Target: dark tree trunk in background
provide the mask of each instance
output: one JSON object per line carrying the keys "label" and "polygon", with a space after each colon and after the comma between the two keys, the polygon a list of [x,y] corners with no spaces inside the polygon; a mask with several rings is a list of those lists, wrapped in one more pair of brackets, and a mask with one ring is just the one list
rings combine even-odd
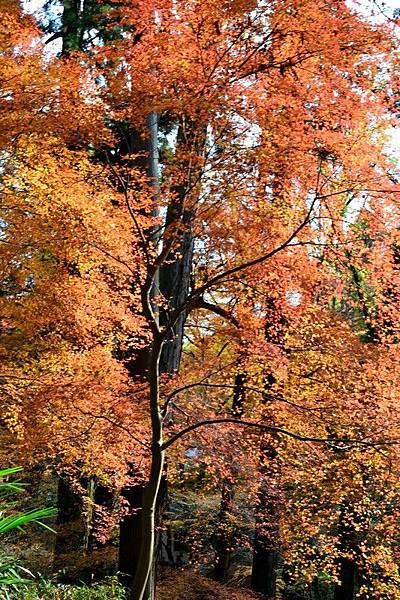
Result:
{"label": "dark tree trunk in background", "polygon": [[241,418],[244,412],[245,392],[244,386],[246,381],[246,375],[243,373],[238,373],[235,375],[234,386],[232,404],[232,414],[237,418]]}
{"label": "dark tree trunk in background", "polygon": [[[168,207],[165,223],[166,231],[171,224],[177,224],[178,228],[177,241],[160,270],[159,280],[160,292],[167,303],[167,308],[161,313],[161,324],[168,326],[168,312],[184,304],[189,294],[191,286],[194,239],[192,228],[192,221],[195,215],[195,208],[193,200],[193,193],[195,196],[196,181],[201,178],[197,170],[174,189],[175,199]],[[163,347],[160,362],[160,373],[175,374],[179,367],[183,344],[183,337],[186,314],[182,312],[173,327],[169,337]],[[179,125],[176,151],[179,152],[182,147],[198,157],[203,155],[206,137],[206,129],[203,125],[189,124]],[[190,166],[186,159],[181,166],[182,172],[190,173]],[[168,239],[164,240],[168,243]]]}
{"label": "dark tree trunk in background", "polygon": [[126,587],[130,587],[132,583],[133,572],[132,565],[137,564],[138,555],[140,547],[141,537],[141,527],[140,510],[142,505],[143,493],[144,489],[142,485],[125,486],[121,496],[127,501],[128,509],[128,514],[121,519],[120,526],[119,551],[118,565],[119,575],[121,583]]}
{"label": "dark tree trunk in background", "polygon": [[87,548],[89,552],[95,551],[101,548],[108,546],[110,542],[108,540],[102,541],[99,538],[97,534],[101,533],[102,519],[98,517],[98,511],[99,509],[110,515],[115,507],[116,497],[114,491],[97,482],[95,478],[92,478],[92,482],[91,497],[94,504],[89,525],[88,540]]}
{"label": "dark tree trunk in background", "polygon": [[[144,492],[144,487],[140,484],[128,485],[123,489],[121,494],[126,503],[127,512],[122,518],[119,525],[119,541],[118,570],[121,583],[128,588],[131,587],[138,559],[143,536],[141,512]],[[154,213],[157,213],[156,199],[158,187],[158,163],[157,130],[158,124],[157,117],[153,112],[147,120],[148,134],[145,138],[126,124],[116,123],[115,128],[119,138],[118,150],[109,158],[116,164],[127,154],[136,154],[133,166],[138,167],[146,171],[153,183],[154,189]],[[130,376],[134,382],[146,382],[150,352],[151,348],[145,345],[132,356],[121,355],[121,359],[125,361]],[[153,600],[155,591],[155,565],[150,574],[147,590],[147,597]],[[156,296],[160,290],[153,288],[152,295]],[[153,242],[157,246],[157,238],[154,236]],[[118,188],[118,180],[114,183]],[[140,285],[138,281],[132,285]],[[135,472],[129,474],[134,477]]]}
{"label": "dark tree trunk in background", "polygon": [[[215,539],[214,578],[218,581],[222,582],[227,581],[229,569],[231,562],[232,549],[235,532],[232,528],[232,517],[234,494],[234,484],[226,480],[222,485],[221,495],[220,512],[219,510],[217,529]],[[245,394],[245,385],[246,377],[245,373],[237,373],[235,376],[231,411],[233,416],[237,418],[241,418],[244,412]]]}
{"label": "dark tree trunk in background", "polygon": [[57,532],[54,553],[53,570],[57,572],[61,571],[73,560],[67,556],[80,551],[83,553],[84,542],[87,529],[85,520],[83,516],[83,506],[81,497],[73,490],[69,481],[65,478],[59,476],[57,494],[57,509],[56,530]]}
{"label": "dark tree trunk in background", "polygon": [[[130,486],[126,486],[122,492],[122,496],[127,502],[128,513],[121,519],[120,528],[118,563],[119,578],[121,583],[126,587],[130,588],[132,584],[135,568],[138,562],[143,535],[143,531],[141,513],[145,488],[140,484]],[[156,542],[156,551],[154,557],[154,562],[147,589],[148,598],[153,598],[155,593],[155,585],[158,549],[159,545],[159,535],[157,531]],[[166,500],[166,481],[165,477],[161,482],[159,495],[156,508],[156,518],[157,524],[159,524]]]}
{"label": "dark tree trunk in background", "polygon": [[279,553],[278,549],[270,546],[270,542],[265,540],[263,535],[259,533],[259,528],[262,523],[258,522],[256,529],[253,551],[253,562],[251,584],[252,589],[262,594],[269,599],[275,598],[276,592],[276,586],[277,572]]}
{"label": "dark tree trunk in background", "polygon": [[[279,487],[276,480],[279,475],[278,455],[273,438],[263,433],[261,438],[259,460],[259,474],[261,482],[255,516],[255,525],[251,582],[252,589],[267,598],[274,598],[276,594],[278,569],[280,562],[280,541],[279,518],[281,498],[279,496]],[[282,342],[286,324],[283,316],[273,299],[267,299],[266,306],[266,317],[264,329],[266,340],[282,349]],[[264,386],[265,392],[263,401],[265,409],[265,416],[273,425],[274,417],[270,394],[276,382],[274,373],[270,372],[265,375]],[[274,196],[279,197],[279,189],[275,185]]]}
{"label": "dark tree trunk in background", "polygon": [[[334,600],[353,600],[355,595],[357,576],[357,566],[354,558],[350,556],[342,556],[339,560],[338,566],[339,568],[339,583],[335,584]],[[356,541],[356,534],[351,521],[351,517],[345,509],[340,512],[338,524],[338,548],[341,553],[355,556],[357,548]]]}
{"label": "dark tree trunk in background", "polygon": [[226,483],[223,486],[221,494],[221,501],[216,534],[215,551],[214,578],[218,581],[223,582],[227,580],[231,559],[231,551],[233,540],[233,534],[231,520],[233,497],[234,494],[232,486]]}
{"label": "dark tree trunk in background", "polygon": [[277,457],[277,453],[267,440],[262,443],[260,457],[260,472],[263,482],[260,487],[258,503],[256,509],[256,517],[253,550],[253,560],[251,582],[251,586],[253,590],[262,594],[267,598],[274,598],[276,590],[277,571],[280,551],[279,542],[278,504],[276,496],[273,492],[274,486],[272,485],[275,474],[270,465]]}
{"label": "dark tree trunk in background", "polygon": [[356,566],[354,562],[350,559],[342,558],[339,563],[339,570],[340,584],[335,584],[334,600],[354,600],[356,577]]}
{"label": "dark tree trunk in background", "polygon": [[[184,212],[182,222],[185,229],[180,249],[181,258],[163,267],[160,272],[160,291],[172,309],[184,304],[187,298],[190,290],[192,268],[193,248],[193,236],[190,223],[191,219],[191,212]],[[186,316],[183,312],[178,318],[174,326],[170,336],[164,346],[160,361],[160,373],[172,374],[178,371],[180,362],[183,344],[183,335]]]}

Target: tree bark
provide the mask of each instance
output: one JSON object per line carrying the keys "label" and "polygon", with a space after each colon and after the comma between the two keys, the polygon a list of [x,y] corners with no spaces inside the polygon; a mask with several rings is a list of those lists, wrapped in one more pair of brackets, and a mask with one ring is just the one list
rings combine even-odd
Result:
{"label": "tree bark", "polygon": [[[149,378],[150,395],[157,378],[157,386],[160,374],[172,375],[178,371],[182,354],[184,327],[186,315],[183,311],[173,326],[169,328],[169,313],[184,304],[190,292],[194,241],[191,224],[194,212],[185,208],[190,182],[186,180],[185,184],[175,188],[176,201],[168,206],[165,224],[165,230],[172,224],[178,224],[176,244],[154,277],[153,288],[153,295],[157,296],[159,292],[167,303],[166,307],[153,307],[159,319],[160,326],[164,327],[167,333],[160,346],[157,369],[157,374],[154,370],[154,347],[150,356]],[[153,455],[149,482],[143,493],[143,502],[140,526],[143,537],[132,587],[133,599],[135,594],[139,597],[139,589],[141,585],[144,557],[149,550],[149,532],[144,529],[150,526],[152,530],[151,537],[152,556],[147,581],[147,592],[143,592],[147,599],[154,600],[156,581],[156,551],[158,543],[157,527],[161,519],[161,514],[167,498],[167,481],[165,473],[166,467],[163,451],[160,457],[156,448]],[[156,115],[150,115],[148,120],[149,140],[150,145],[148,170],[155,188],[155,208],[158,194],[158,156],[156,150],[158,138]],[[190,134],[183,136],[181,126],[178,133],[177,152],[180,144],[189,145],[193,151],[200,152],[205,143],[205,129],[199,141],[195,142],[198,129],[193,127]],[[157,235],[153,242],[157,246],[160,240]],[[155,410],[153,401],[150,397],[151,411]],[[159,468],[163,471],[158,482]],[[153,347],[158,343],[154,340]]]}
{"label": "tree bark", "polygon": [[[200,179],[199,174],[195,169],[195,172],[188,175],[184,182],[173,189],[176,199],[168,206],[165,224],[166,233],[172,224],[177,228],[176,243],[161,267],[159,280],[160,292],[167,303],[167,307],[161,314],[161,325],[168,327],[168,320],[170,312],[180,306],[184,305],[190,293],[191,285],[194,240],[192,228],[192,222],[195,215],[195,209],[190,204],[191,193],[196,187],[195,181]],[[160,373],[173,374],[177,372],[180,363],[183,344],[183,338],[186,315],[183,311],[171,328],[162,350],[160,365]],[[206,131],[204,125],[180,123],[177,138],[177,153],[181,147],[200,157],[204,150]],[[185,172],[190,173],[190,166],[186,159],[181,168]]]}

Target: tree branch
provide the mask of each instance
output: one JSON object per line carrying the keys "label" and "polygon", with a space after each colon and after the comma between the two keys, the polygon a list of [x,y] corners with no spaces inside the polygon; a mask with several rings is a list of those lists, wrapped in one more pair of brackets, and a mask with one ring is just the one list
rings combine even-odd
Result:
{"label": "tree branch", "polygon": [[222,317],[233,324],[236,328],[240,328],[240,324],[238,320],[229,312],[221,306],[208,302],[202,297],[196,299],[192,306],[193,309],[204,309],[214,313]]}
{"label": "tree branch", "polygon": [[170,321],[171,328],[184,310],[188,314],[194,308],[195,308],[199,298],[202,298],[205,292],[221,281],[225,280],[233,274],[244,271],[251,267],[262,263],[268,260],[289,246],[290,244],[309,222],[318,197],[316,194],[303,220],[288,237],[287,239],[270,251],[262,255],[217,274],[211,278],[198,288],[194,290],[184,303],[175,310]]}
{"label": "tree branch", "polygon": [[[220,419],[208,419],[193,424],[183,429],[170,437],[162,446],[162,450],[165,450],[178,440],[188,433],[202,427],[210,425],[216,425],[229,423],[246,427],[256,428],[268,432],[277,433],[296,440],[304,442],[310,442],[330,445],[337,444],[341,444],[345,443],[354,446],[374,447],[396,445],[400,444],[399,440],[373,442],[369,442],[364,440],[357,440],[349,438],[325,438],[306,436],[289,431],[279,427],[268,425],[258,422],[254,422],[231,418],[222,418]],[[339,447],[337,449],[343,449]]]}
{"label": "tree branch", "polygon": [[[167,396],[163,409],[163,413],[164,415],[168,406],[174,397],[187,390],[197,387],[201,387],[219,389],[225,389],[234,390],[236,386],[231,384],[216,384],[204,382],[196,382],[180,387],[173,391]],[[333,407],[326,406],[320,407],[310,407],[295,403],[280,396],[276,396],[271,399],[275,402],[280,402],[301,410],[307,412],[320,412]],[[240,387],[245,391],[253,392],[261,395],[262,396],[266,396],[266,391],[252,386],[244,385]],[[176,404],[173,405],[179,408]]]}

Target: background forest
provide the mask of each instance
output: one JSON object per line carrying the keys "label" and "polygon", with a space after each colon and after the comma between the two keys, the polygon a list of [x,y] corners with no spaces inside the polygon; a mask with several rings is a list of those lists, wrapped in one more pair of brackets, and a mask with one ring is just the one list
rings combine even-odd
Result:
{"label": "background forest", "polygon": [[383,5],[329,0],[50,0],[43,5],[0,0],[0,468],[0,600],[25,600],[400,600],[400,556],[399,417],[400,171],[391,147],[398,121],[400,80],[397,15]]}

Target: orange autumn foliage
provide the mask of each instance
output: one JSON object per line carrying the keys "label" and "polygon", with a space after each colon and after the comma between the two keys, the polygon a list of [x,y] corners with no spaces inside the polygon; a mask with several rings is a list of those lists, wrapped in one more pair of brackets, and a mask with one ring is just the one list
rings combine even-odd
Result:
{"label": "orange autumn foliage", "polygon": [[[139,479],[148,475],[150,429],[148,387],[142,372],[130,377],[123,359],[152,344],[158,310],[164,334],[174,316],[169,300],[156,290],[155,273],[180,256],[182,238],[190,231],[194,238],[193,266],[185,313],[187,337],[180,373],[161,376],[160,399],[165,437],[179,435],[171,450],[171,476],[179,479],[181,455],[189,443],[197,447],[209,475],[205,488],[214,489],[226,478],[238,481],[254,504],[259,488],[260,431],[225,422],[179,437],[181,430],[200,421],[231,417],[235,376],[245,375],[240,419],[284,430],[269,434],[280,455],[277,480],[288,510],[282,511],[282,547],[294,565],[304,549],[294,519],[307,530],[307,550],[320,535],[319,556],[307,559],[308,578],[321,566],[335,578],[335,533],[333,524],[349,484],[362,514],[374,484],[397,498],[393,475],[381,481],[388,459],[397,465],[396,447],[384,449],[385,440],[397,440],[398,380],[392,375],[398,356],[398,185],[387,147],[387,131],[394,121],[389,98],[395,84],[394,34],[389,26],[370,23],[341,1],[283,1],[172,2],[113,2],[108,14],[110,31],[118,25],[125,33],[92,46],[90,51],[60,58],[45,54],[34,20],[22,15],[15,3],[6,2],[0,61],[3,90],[0,107],[0,144],[3,156],[1,211],[1,376],[3,440],[15,440],[14,460],[30,464],[49,461],[56,469],[98,476],[117,489],[123,486],[129,466]],[[159,114],[162,173],[157,187],[149,174],[146,141],[149,114]],[[361,556],[375,556],[390,572],[393,556],[367,535],[360,542]],[[329,438],[350,440],[351,449],[331,448]],[[370,584],[383,597],[369,558]],[[325,513],[314,513],[313,497],[324,503]],[[387,530],[393,538],[393,517],[386,515]],[[371,487],[358,474],[371,472]],[[371,536],[382,537],[379,519]],[[149,311],[149,293],[157,310]],[[332,484],[331,472],[340,473]]]}

